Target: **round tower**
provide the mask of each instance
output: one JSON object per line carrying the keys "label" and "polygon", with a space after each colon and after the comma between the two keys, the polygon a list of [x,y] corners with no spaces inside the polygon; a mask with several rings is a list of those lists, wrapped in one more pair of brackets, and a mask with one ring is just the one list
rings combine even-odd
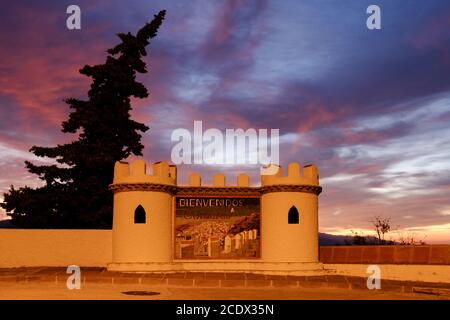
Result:
{"label": "round tower", "polygon": [[173,193],[176,187],[176,167],[164,162],[153,163],[153,175],[147,175],[145,161],[137,160],[130,165],[124,161],[115,163],[114,180],[110,187],[114,194],[113,226],[112,235],[112,264],[152,262],[172,263],[172,217]]}
{"label": "round tower", "polygon": [[319,259],[318,238],[318,196],[321,191],[318,179],[318,170],[315,165],[305,166],[302,171],[299,163],[291,163],[288,165],[287,176],[282,176],[281,167],[274,167],[270,168],[273,174],[261,176],[261,189],[262,227],[261,231],[262,257],[263,262],[286,262],[317,263]]}

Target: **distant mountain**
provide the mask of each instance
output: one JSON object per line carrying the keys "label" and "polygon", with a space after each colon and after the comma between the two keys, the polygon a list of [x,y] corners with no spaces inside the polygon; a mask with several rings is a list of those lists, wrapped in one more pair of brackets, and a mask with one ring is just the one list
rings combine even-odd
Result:
{"label": "distant mountain", "polygon": [[351,243],[353,238],[352,236],[334,235],[329,234],[325,233],[320,233],[319,231],[319,245],[322,246],[343,245],[347,243]]}
{"label": "distant mountain", "polygon": [[18,227],[12,224],[11,221],[12,220],[0,220],[0,228],[18,228]]}
{"label": "distant mountain", "polygon": [[[319,232],[319,246],[323,246],[344,245],[354,245],[355,236],[333,235]],[[365,238],[366,244],[376,244],[378,240],[376,237],[371,236],[367,236],[363,238]]]}

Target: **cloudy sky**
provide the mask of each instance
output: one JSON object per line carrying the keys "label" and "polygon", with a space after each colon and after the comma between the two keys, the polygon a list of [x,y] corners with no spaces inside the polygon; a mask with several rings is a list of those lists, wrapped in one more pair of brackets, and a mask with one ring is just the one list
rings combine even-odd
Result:
{"label": "cloudy sky", "polygon": [[[194,120],[202,120],[204,128],[281,129],[280,159],[282,167],[293,161],[318,164],[324,190],[320,198],[320,231],[347,235],[351,230],[370,234],[370,218],[376,215],[391,217],[398,235],[412,235],[429,243],[450,243],[450,5],[449,1],[353,0],[341,1],[323,0],[281,1],[246,0],[238,1],[77,1],[19,1],[2,4],[0,17],[0,192],[6,192],[10,186],[39,185],[39,181],[24,170],[24,160],[37,160],[28,151],[32,145],[49,146],[70,141],[74,137],[60,133],[60,122],[67,118],[69,109],[61,100],[68,97],[85,97],[89,83],[88,79],[78,74],[78,69],[86,64],[103,63],[106,50],[117,43],[116,32],[135,32],[161,9],[167,9],[167,17],[152,45],[147,60],[150,72],[138,78],[150,89],[150,98],[133,103],[133,118],[150,126],[143,138],[145,159],[149,162],[170,159],[172,131],[177,128],[192,130]],[[191,171],[200,171],[208,184],[214,172],[226,170],[230,185],[240,171],[251,173],[253,184],[258,185],[259,166],[234,166],[228,167],[183,165],[178,168],[182,184]],[[66,7],[77,3],[82,9],[82,30],[69,31],[66,27]],[[382,30],[371,31],[366,28],[366,8],[371,4],[379,4],[382,15]]]}

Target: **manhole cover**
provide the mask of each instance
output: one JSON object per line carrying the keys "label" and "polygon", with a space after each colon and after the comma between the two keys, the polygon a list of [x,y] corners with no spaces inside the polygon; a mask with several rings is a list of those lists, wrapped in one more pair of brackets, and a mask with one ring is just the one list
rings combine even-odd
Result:
{"label": "manhole cover", "polygon": [[126,291],[121,293],[127,295],[144,296],[150,296],[157,295],[161,294],[159,292],[145,291]]}

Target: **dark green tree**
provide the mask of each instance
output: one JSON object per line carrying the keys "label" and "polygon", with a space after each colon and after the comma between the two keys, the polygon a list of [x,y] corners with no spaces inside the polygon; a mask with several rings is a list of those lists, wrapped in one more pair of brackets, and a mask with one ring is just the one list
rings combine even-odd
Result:
{"label": "dark green tree", "polygon": [[8,193],[4,193],[4,202],[0,204],[12,218],[12,223],[20,227],[43,228],[110,228],[112,224],[112,195],[107,186],[112,182],[114,163],[131,155],[142,155],[141,133],[148,130],[148,126],[130,119],[130,97],[143,98],[148,97],[148,91],[142,83],[136,81],[136,73],[147,73],[146,63],[142,59],[146,54],[146,47],[155,36],[165,16],[165,11],[160,11],[153,20],[138,31],[137,35],[118,33],[121,43],[107,51],[106,63],[92,66],[86,65],[78,72],[93,79],[86,100],[71,98],[64,101],[72,108],[68,119],[62,123],[62,133],[78,133],[78,139],[69,143],[50,147],[41,147],[33,146],[30,151],[37,156],[55,159],[57,164],[39,166],[26,161],[26,168],[45,182],[43,187],[35,188],[24,187],[16,189],[12,186]]}

